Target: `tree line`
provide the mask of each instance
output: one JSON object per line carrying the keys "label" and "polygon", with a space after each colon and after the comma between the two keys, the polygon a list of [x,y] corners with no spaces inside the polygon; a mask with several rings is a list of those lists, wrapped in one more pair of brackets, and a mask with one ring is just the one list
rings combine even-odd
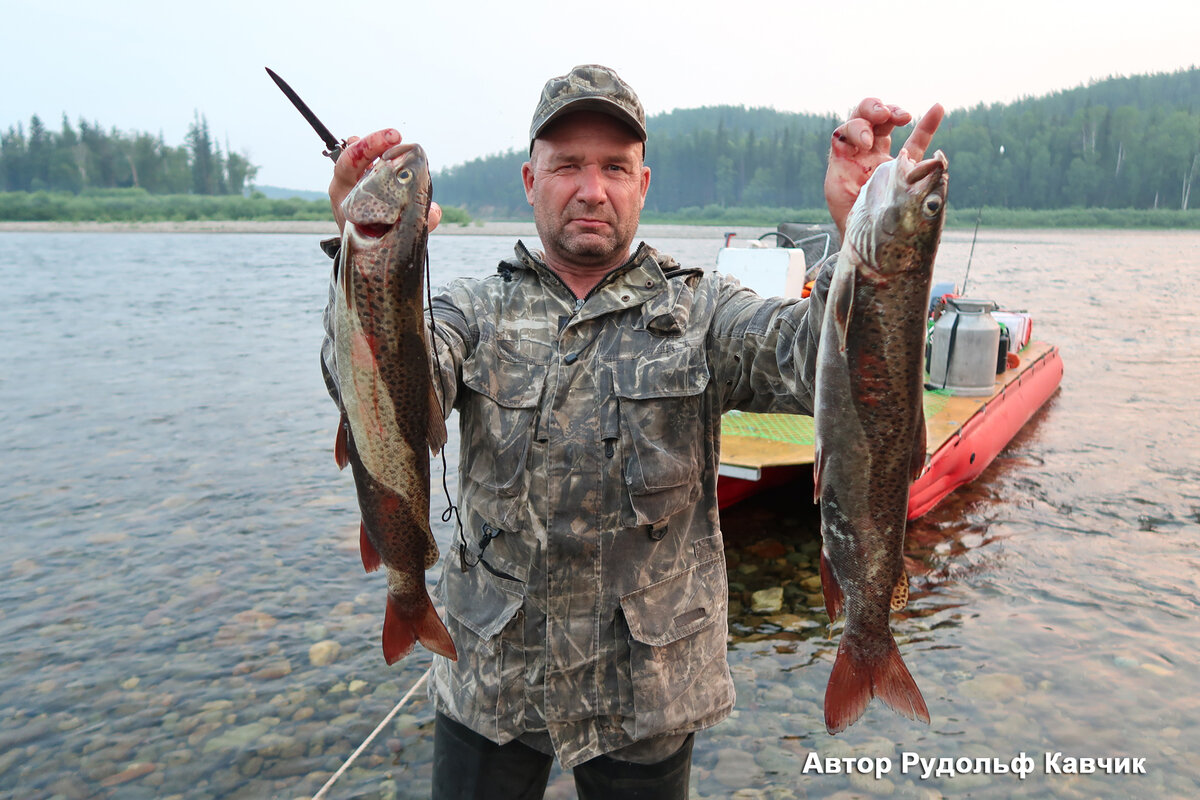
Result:
{"label": "tree line", "polygon": [[0,135],[0,190],[11,192],[80,192],[132,187],[154,194],[241,195],[253,182],[259,168],[227,145],[224,150],[213,140],[206,118],[197,112],[181,146],[168,145],[162,136],[142,132],[126,133],[114,128],[107,131],[97,123],[80,119],[74,127],[64,112],[59,131],[49,129],[36,114],[31,117],[28,130],[19,122]]}
{"label": "tree line", "polygon": [[[1110,78],[1040,97],[953,111],[946,116],[931,146],[946,151],[951,169],[950,204],[965,208],[988,206],[1015,209],[1103,208],[1108,209],[1189,209],[1191,190],[1200,171],[1200,68],[1170,73]],[[647,212],[673,213],[690,209],[756,207],[823,209],[823,181],[830,135],[840,120],[833,116],[780,112],[772,109],[719,106],[662,113],[648,119],[647,163],[652,169],[652,186],[647,199]],[[526,152],[512,150],[442,170],[434,179],[439,203],[460,206],[487,217],[522,217],[528,214],[519,173]],[[911,128],[905,127],[893,135],[894,150],[899,148]]]}

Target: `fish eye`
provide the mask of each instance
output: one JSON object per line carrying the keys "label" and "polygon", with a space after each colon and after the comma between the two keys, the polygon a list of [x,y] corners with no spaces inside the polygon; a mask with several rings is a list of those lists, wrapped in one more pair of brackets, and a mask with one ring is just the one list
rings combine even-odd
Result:
{"label": "fish eye", "polygon": [[397,173],[397,178],[401,183],[405,183],[409,182],[412,178],[412,171],[406,167]]}
{"label": "fish eye", "polygon": [[931,217],[936,215],[941,210],[943,201],[940,195],[935,194],[931,194],[924,200],[923,209],[925,215]]}

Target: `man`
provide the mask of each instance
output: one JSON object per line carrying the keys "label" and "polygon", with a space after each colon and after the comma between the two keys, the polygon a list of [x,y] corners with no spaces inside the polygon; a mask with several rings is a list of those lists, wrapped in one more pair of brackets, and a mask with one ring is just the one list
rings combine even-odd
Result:
{"label": "man", "polygon": [[[446,385],[445,411],[460,409],[460,503],[465,533],[445,562],[439,592],[460,659],[435,659],[431,689],[436,705],[434,798],[541,798],[553,758],[573,769],[580,798],[686,798],[694,731],[719,723],[733,708],[734,693],[726,659],[727,588],[716,492],[721,414],[731,409],[811,414],[817,340],[828,268],[812,300],[764,299],[714,272],[687,268],[642,243],[630,253],[649,184],[644,111],[633,90],[605,66],[585,65],[547,83],[535,110],[522,180],[544,250],[532,253],[521,242],[491,279],[457,281],[433,301],[436,364]],[[831,213],[841,227],[859,189],[875,166],[889,158],[890,132],[911,117],[899,109],[867,99],[834,135],[825,189]],[[389,128],[351,142],[337,163],[329,195],[340,227],[341,201],[371,162],[401,138]],[[923,153],[941,117],[936,106],[906,143],[914,157]]]}

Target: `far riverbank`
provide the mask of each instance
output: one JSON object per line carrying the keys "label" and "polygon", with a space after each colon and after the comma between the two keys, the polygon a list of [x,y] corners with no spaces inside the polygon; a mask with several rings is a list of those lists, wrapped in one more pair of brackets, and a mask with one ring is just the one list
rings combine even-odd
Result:
{"label": "far riverbank", "polygon": [[[194,220],[184,221],[111,222],[0,221],[0,232],[91,233],[185,233],[310,234],[322,236],[336,236],[338,231],[333,221]],[[647,224],[638,228],[641,238],[677,238],[722,239],[727,232],[735,232],[739,239],[757,238],[775,227],[660,224]],[[483,235],[525,237],[536,237],[535,225],[531,222],[474,222],[467,224],[445,224],[438,227],[433,235]]]}

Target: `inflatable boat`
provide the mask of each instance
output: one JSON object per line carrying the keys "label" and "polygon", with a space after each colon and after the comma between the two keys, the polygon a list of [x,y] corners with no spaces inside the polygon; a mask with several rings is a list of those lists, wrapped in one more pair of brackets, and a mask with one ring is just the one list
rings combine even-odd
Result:
{"label": "inflatable boat", "polygon": [[[952,285],[938,284],[932,294],[924,406],[927,440],[925,469],[910,487],[908,518],[923,516],[954,490],[978,477],[1019,431],[1058,389],[1064,370],[1057,346],[1032,338],[1033,318],[1026,312],[1002,309],[996,302],[957,297]],[[731,412],[723,416],[718,491],[722,509],[773,486],[811,478],[814,439],[813,419],[803,416]],[[807,260],[803,246],[730,248],[728,239],[718,255],[717,268],[766,296],[796,296],[805,281],[806,262],[814,259],[811,241]],[[780,236],[787,243],[793,243],[792,237]]]}

